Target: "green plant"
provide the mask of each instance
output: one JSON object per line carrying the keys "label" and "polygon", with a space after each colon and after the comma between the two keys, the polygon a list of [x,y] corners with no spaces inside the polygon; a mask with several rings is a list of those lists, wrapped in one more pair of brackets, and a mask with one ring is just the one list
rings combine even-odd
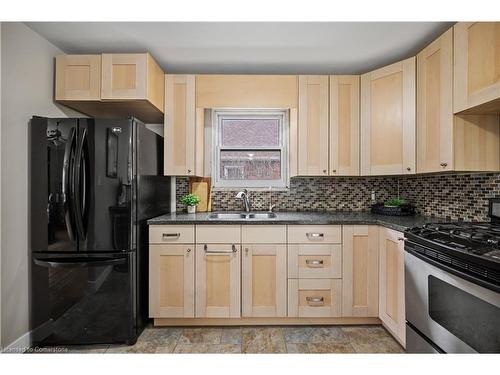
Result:
{"label": "green plant", "polygon": [[403,205],[407,204],[406,200],[403,198],[393,198],[388,200],[383,204],[386,206],[398,207]]}
{"label": "green plant", "polygon": [[195,206],[199,204],[201,200],[200,199],[196,194],[188,194],[184,196],[180,199],[180,201],[181,203],[186,205],[189,206]]}

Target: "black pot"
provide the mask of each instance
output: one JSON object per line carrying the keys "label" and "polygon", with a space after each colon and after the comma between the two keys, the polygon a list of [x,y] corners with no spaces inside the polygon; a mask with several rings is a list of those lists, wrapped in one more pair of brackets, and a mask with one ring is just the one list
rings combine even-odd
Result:
{"label": "black pot", "polygon": [[392,216],[411,216],[415,215],[415,207],[409,204],[406,204],[398,206],[386,206],[382,203],[376,203],[371,206],[371,213]]}

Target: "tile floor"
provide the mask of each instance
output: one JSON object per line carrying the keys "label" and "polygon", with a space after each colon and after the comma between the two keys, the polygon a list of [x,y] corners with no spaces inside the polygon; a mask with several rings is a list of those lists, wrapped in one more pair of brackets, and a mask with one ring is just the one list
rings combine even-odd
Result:
{"label": "tile floor", "polygon": [[[179,328],[146,328],[139,338],[134,346],[117,345],[79,346],[69,347],[57,352],[82,353],[404,353],[404,350],[383,327],[379,326],[271,326],[267,327],[213,327]],[[54,352],[53,348],[41,348],[40,352]]]}

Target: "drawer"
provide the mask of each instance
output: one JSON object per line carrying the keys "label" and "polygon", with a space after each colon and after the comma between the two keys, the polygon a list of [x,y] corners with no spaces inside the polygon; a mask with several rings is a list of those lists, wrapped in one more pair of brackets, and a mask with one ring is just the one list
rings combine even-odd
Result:
{"label": "drawer", "polygon": [[195,242],[195,230],[194,225],[150,225],[149,228],[149,243],[191,243],[191,244]]}
{"label": "drawer", "polygon": [[292,244],[288,246],[288,278],[327,279],[333,279],[342,278],[342,245],[338,244],[320,244],[316,245],[306,244]]}
{"label": "drawer", "polygon": [[288,317],[337,317],[341,316],[341,299],[342,283],[341,279],[288,279]]}
{"label": "drawer", "polygon": [[286,225],[242,225],[242,243],[247,244],[254,244],[263,243],[267,244],[276,243],[286,243]]}
{"label": "drawer", "polygon": [[219,243],[220,244],[240,244],[241,236],[241,225],[196,225],[196,240],[197,244]]}
{"label": "drawer", "polygon": [[288,228],[288,243],[341,243],[341,226],[335,225],[290,225]]}

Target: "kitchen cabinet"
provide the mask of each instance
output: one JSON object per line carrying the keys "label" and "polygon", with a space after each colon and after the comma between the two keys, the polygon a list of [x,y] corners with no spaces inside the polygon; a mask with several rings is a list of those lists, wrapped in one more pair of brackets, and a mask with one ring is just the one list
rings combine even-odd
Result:
{"label": "kitchen cabinet", "polygon": [[60,55],[56,57],[56,76],[55,99],[58,101],[70,101],[74,100],[87,101],[91,101],[100,100],[101,96],[101,55]]}
{"label": "kitchen cabinet", "polygon": [[254,226],[250,225],[241,227],[242,250],[242,317],[286,317],[287,305],[287,262],[286,225],[264,225]]}
{"label": "kitchen cabinet", "polygon": [[201,318],[236,318],[240,317],[240,290],[241,244],[227,244],[210,244],[196,245],[196,317]]}
{"label": "kitchen cabinet", "polygon": [[368,225],[344,225],[343,230],[342,284],[342,316],[371,317],[378,317],[379,303],[379,288],[378,284],[379,276],[379,231],[378,226]]}
{"label": "kitchen cabinet", "polygon": [[287,308],[287,292],[286,259],[287,251],[286,244],[249,244],[243,243],[242,264],[242,317],[285,317]]}
{"label": "kitchen cabinet", "polygon": [[453,29],[450,29],[419,53],[417,59],[417,173],[424,173],[446,171],[498,171],[500,167],[499,163],[500,143],[498,115],[453,115],[452,100],[453,76]]}
{"label": "kitchen cabinet", "polygon": [[329,96],[328,89],[329,87],[328,76],[310,75],[301,75],[298,80],[299,84],[298,117],[298,135],[297,140],[298,146],[297,151],[298,175],[305,176],[324,176],[328,175],[329,167],[329,125],[328,121],[329,113]]}
{"label": "kitchen cabinet", "polygon": [[68,55],[61,55],[56,57],[56,65],[55,100],[82,113],[93,117],[110,118],[119,118],[133,116],[146,123],[163,123],[164,101],[164,73],[149,53],[141,53],[139,54]]}
{"label": "kitchen cabinet", "polygon": [[489,114],[500,114],[500,22],[458,22],[454,27],[454,113]]}
{"label": "kitchen cabinet", "polygon": [[326,278],[342,278],[342,244],[290,244],[288,247],[288,278],[311,278],[315,279]]}
{"label": "kitchen cabinet", "polygon": [[149,283],[150,287],[149,292],[149,316],[153,318],[191,318],[195,316],[194,312],[195,300],[195,259],[194,244],[151,244],[149,250]]}
{"label": "kitchen cabinet", "polygon": [[[203,138],[197,131],[195,100],[195,75],[166,75],[165,77],[165,97],[166,101],[165,105],[164,128],[165,145],[164,154],[165,159],[164,164],[164,174],[176,176],[198,176],[203,175],[203,163],[197,163],[197,155],[203,155]],[[202,122],[197,125],[203,126]]]}
{"label": "kitchen cabinet", "polygon": [[379,317],[385,326],[396,338],[405,347],[405,291],[404,287],[405,283],[404,278],[404,236],[402,233],[380,226],[379,236]]}
{"label": "kitchen cabinet", "polygon": [[360,150],[359,145],[360,128],[359,115],[360,89],[360,76],[354,75],[336,76],[333,75],[329,77],[329,118],[330,122],[329,161],[329,175],[359,175],[360,162],[359,155]]}
{"label": "kitchen cabinet", "polygon": [[417,55],[417,173],[423,173],[453,170],[453,116],[452,101],[453,79],[453,29],[450,29],[434,41]]}
{"label": "kitchen cabinet", "polygon": [[415,58],[413,57],[361,75],[361,175],[380,175],[415,174],[415,128],[416,124],[415,117]]}

